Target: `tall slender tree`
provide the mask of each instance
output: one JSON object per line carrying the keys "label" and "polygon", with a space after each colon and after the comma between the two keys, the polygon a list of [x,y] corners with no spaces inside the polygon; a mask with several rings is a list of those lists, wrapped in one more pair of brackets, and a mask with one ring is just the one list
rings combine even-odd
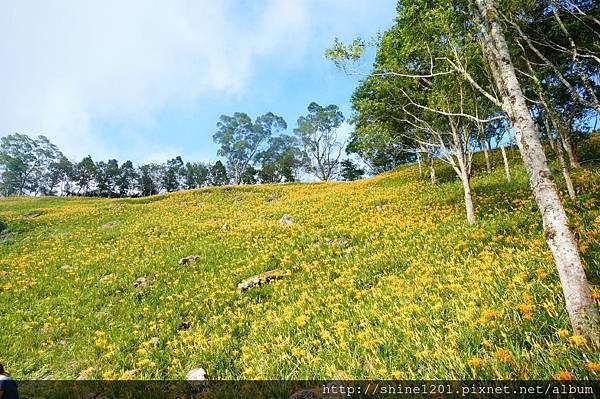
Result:
{"label": "tall slender tree", "polygon": [[319,179],[325,181],[331,180],[338,171],[339,164],[343,149],[343,145],[338,138],[338,129],[344,120],[344,116],[336,105],[333,104],[323,107],[315,102],[311,102],[308,107],[308,114],[299,118],[297,122],[297,127],[294,131],[298,138],[304,157],[304,164],[307,171],[315,176]]}

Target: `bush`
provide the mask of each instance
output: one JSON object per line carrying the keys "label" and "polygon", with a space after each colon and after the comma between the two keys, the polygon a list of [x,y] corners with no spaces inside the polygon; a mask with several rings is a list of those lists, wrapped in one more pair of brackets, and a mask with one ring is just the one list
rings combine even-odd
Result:
{"label": "bush", "polygon": [[2,219],[0,219],[0,232],[1,232],[7,229],[8,227],[7,223]]}
{"label": "bush", "polygon": [[576,152],[580,162],[584,163],[591,162],[597,163],[600,162],[600,132],[595,132],[590,134],[583,140],[577,144]]}

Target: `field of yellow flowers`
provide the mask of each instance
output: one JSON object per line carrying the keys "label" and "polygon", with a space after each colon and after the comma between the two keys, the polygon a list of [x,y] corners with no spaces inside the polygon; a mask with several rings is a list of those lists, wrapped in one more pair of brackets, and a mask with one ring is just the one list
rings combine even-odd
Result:
{"label": "field of yellow flowers", "polygon": [[[11,234],[0,242],[0,359],[17,379],[42,379],[179,379],[194,367],[203,367],[213,379],[326,379],[340,373],[347,378],[406,379],[597,379],[600,374],[600,354],[591,350],[581,338],[571,334],[559,284],[524,173],[514,154],[513,183],[506,183],[500,163],[490,175],[478,170],[472,181],[478,222],[469,227],[464,219],[461,186],[448,176],[436,187],[419,178],[415,164],[359,182],[272,185],[209,188],[139,199],[43,198],[0,199],[0,217],[7,220]],[[600,168],[589,165],[573,173],[578,200],[565,202],[578,237],[595,297],[600,298]],[[249,277],[275,268],[286,271],[283,278],[238,294],[236,284]],[[179,266],[180,257],[198,254],[199,260]],[[277,223],[285,213],[294,221],[288,225]],[[32,211],[42,212],[38,217],[22,216]]]}

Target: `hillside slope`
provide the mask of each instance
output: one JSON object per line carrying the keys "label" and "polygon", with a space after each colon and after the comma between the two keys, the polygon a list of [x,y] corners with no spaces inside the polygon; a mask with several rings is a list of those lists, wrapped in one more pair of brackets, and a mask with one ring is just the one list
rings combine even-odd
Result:
{"label": "hillside slope", "polygon": [[[353,378],[485,379],[599,378],[600,354],[588,350],[578,337],[571,337],[558,280],[541,231],[540,220],[521,168],[514,166],[515,181],[506,184],[500,164],[491,175],[480,173],[472,180],[478,223],[470,228],[465,222],[460,184],[451,180],[434,187],[419,178],[414,164],[361,182],[251,186],[202,189],[140,199],[18,198],[0,199],[0,217],[7,220],[12,233],[0,243],[0,357],[16,378],[157,378],[182,378],[193,367],[204,367],[214,378],[329,378],[340,371]],[[573,175],[579,195],[577,202],[567,202],[596,297],[600,292],[600,169],[586,168]],[[288,273],[283,279],[237,294],[237,283],[255,274],[278,268]],[[201,259],[183,266],[177,264],[181,257],[197,254]],[[277,223],[284,213],[293,217],[291,226]],[[22,216],[40,210],[41,216]]]}

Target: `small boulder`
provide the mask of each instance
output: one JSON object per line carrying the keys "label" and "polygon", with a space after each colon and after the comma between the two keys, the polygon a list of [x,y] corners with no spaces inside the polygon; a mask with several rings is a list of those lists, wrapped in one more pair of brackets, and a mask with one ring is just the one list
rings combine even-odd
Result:
{"label": "small boulder", "polygon": [[281,225],[292,225],[294,221],[292,216],[288,214],[283,214],[278,223]]}
{"label": "small boulder", "polygon": [[104,230],[109,229],[116,226],[118,223],[118,221],[110,221],[100,226],[100,229]]}
{"label": "small boulder", "polygon": [[266,201],[268,202],[272,202],[277,200],[280,199],[280,196],[276,194],[270,194],[266,197]]}
{"label": "small boulder", "polygon": [[72,266],[67,264],[63,264],[65,265],[62,265],[60,269],[64,271],[66,271],[72,269]]}
{"label": "small boulder", "polygon": [[188,256],[181,258],[178,262],[179,265],[185,265],[191,262],[194,262],[202,258],[201,257],[200,255],[191,255],[189,256]]}
{"label": "small boulder", "polygon": [[138,287],[145,286],[147,285],[147,281],[146,277],[139,277],[134,281],[133,286],[137,288]]}
{"label": "small boulder", "polygon": [[221,232],[227,232],[225,231],[229,230],[229,226],[226,222],[225,225],[224,223],[220,229]]}
{"label": "small boulder", "polygon": [[207,378],[207,374],[204,368],[194,368],[188,372],[186,376],[186,380],[192,385],[202,385],[204,380],[205,382]]}
{"label": "small boulder", "polygon": [[273,280],[280,279],[286,276],[287,274],[284,270],[280,269],[275,269],[270,271],[264,272],[241,281],[237,286],[238,293],[240,293],[254,287],[263,285]]}
{"label": "small boulder", "polygon": [[38,217],[42,215],[42,212],[40,211],[29,211],[31,212],[24,213],[22,216],[29,218],[33,218]]}

